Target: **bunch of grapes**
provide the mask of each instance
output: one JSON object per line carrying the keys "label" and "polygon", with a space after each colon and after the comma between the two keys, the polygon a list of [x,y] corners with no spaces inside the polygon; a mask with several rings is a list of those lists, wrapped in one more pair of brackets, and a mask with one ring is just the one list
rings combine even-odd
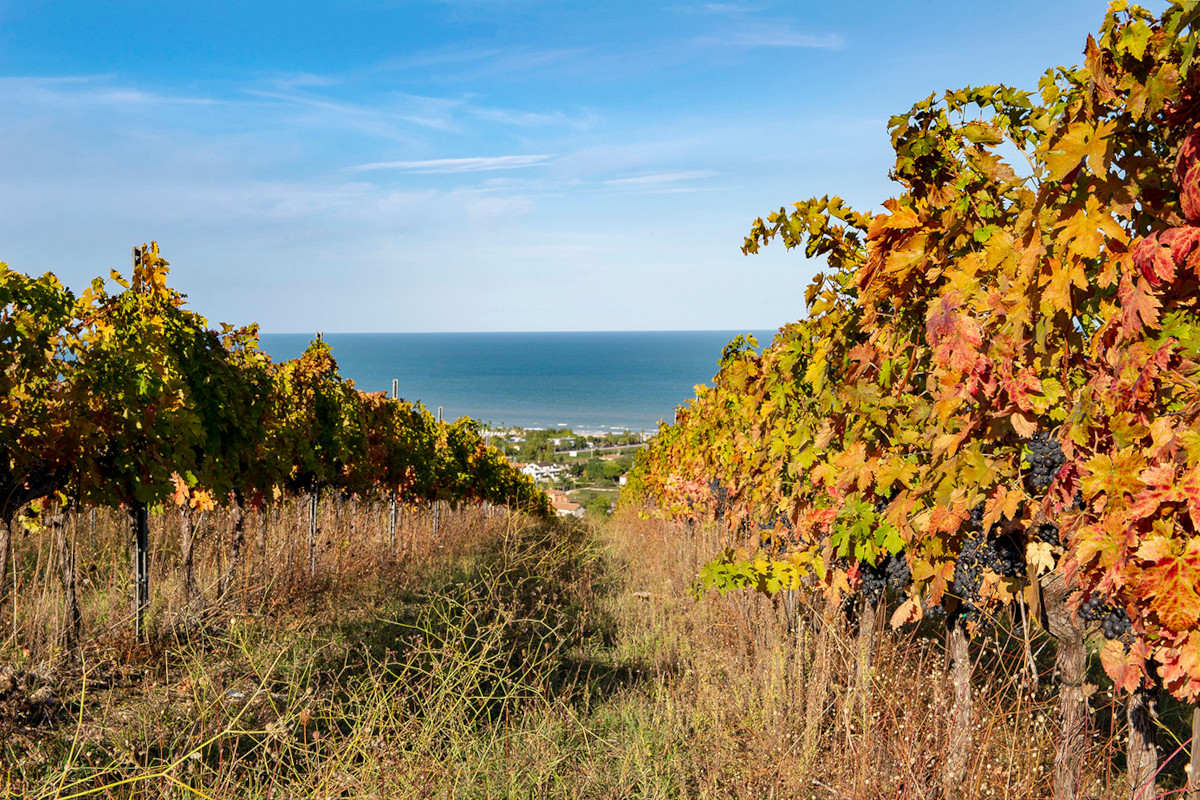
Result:
{"label": "bunch of grapes", "polygon": [[[986,539],[985,534],[977,530],[966,540],[955,565],[953,584],[953,592],[961,601],[964,613],[972,615],[979,610],[975,604],[979,599],[979,590],[982,583],[982,572],[983,566],[979,563],[978,552]],[[981,514],[983,507],[979,507]]]}
{"label": "bunch of grapes", "polygon": [[1023,552],[1016,542],[1008,535],[996,535],[997,525],[993,525],[991,531],[985,534],[982,529],[982,506],[978,506],[971,513],[971,533],[964,545],[955,564],[953,591],[961,600],[964,619],[979,619],[979,593],[985,568],[1002,577],[1017,578],[1025,575],[1026,565]]}
{"label": "bunch of grapes", "polygon": [[903,552],[896,554],[887,554],[878,565],[873,566],[863,560],[859,565],[862,582],[861,592],[866,600],[872,604],[878,601],[888,586],[900,589],[911,583],[911,571]]}
{"label": "bunch of grapes", "polygon": [[710,479],[708,486],[715,502],[715,518],[719,520],[723,518],[728,505],[728,490],[722,482],[716,479]]}
{"label": "bunch of grapes", "polygon": [[904,553],[900,552],[894,555],[889,554],[883,564],[889,585],[897,589],[902,589],[912,583],[911,570]]}
{"label": "bunch of grapes", "polygon": [[1132,622],[1124,608],[1109,608],[1101,623],[1101,627],[1104,637],[1109,640],[1120,639],[1125,640],[1129,638],[1132,632]]}
{"label": "bunch of grapes", "polygon": [[1061,467],[1065,464],[1065,457],[1058,441],[1045,432],[1038,432],[1026,443],[1029,453],[1026,459],[1030,468],[1025,477],[1033,494],[1040,493],[1048,487]]}
{"label": "bunch of grapes", "polygon": [[1128,642],[1132,634],[1132,622],[1124,608],[1107,604],[1102,596],[1097,594],[1092,594],[1080,605],[1079,616],[1086,622],[1093,622],[1099,620],[1101,624],[1101,630],[1106,639],[1110,640],[1119,639]]}
{"label": "bunch of grapes", "polygon": [[1081,605],[1079,611],[1079,616],[1086,622],[1092,622],[1100,619],[1104,616],[1106,607],[1103,597],[1094,593],[1088,597]]}
{"label": "bunch of grapes", "polygon": [[984,508],[984,504],[980,504],[971,509],[967,523],[968,530],[976,531],[982,531],[983,526]]}
{"label": "bunch of grapes", "polygon": [[868,602],[874,604],[883,594],[887,585],[887,578],[881,566],[873,566],[864,561],[860,563],[860,573],[862,580],[861,594]]}
{"label": "bunch of grapes", "polygon": [[782,555],[787,551],[789,542],[788,534],[792,529],[791,521],[782,515],[778,515],[772,520],[759,522],[759,539],[762,547],[773,552],[777,555]]}
{"label": "bunch of grapes", "polygon": [[1056,547],[1061,546],[1061,542],[1059,530],[1055,524],[1046,522],[1039,525],[1033,530],[1038,539],[1046,543]]}
{"label": "bunch of grapes", "polygon": [[995,537],[989,536],[986,545],[977,551],[980,563],[986,568],[990,569],[1001,577],[1015,578],[1024,577],[1026,570],[1026,564],[1023,552],[1012,538],[1007,536]]}

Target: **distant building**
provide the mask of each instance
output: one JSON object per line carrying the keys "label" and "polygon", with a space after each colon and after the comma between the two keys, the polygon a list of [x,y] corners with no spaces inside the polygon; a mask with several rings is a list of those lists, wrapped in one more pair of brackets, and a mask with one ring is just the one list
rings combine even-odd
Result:
{"label": "distant building", "polygon": [[549,490],[547,493],[552,507],[558,516],[573,516],[579,518],[584,516],[585,510],[581,504],[571,501],[566,492],[559,490]]}
{"label": "distant building", "polygon": [[566,468],[562,465],[548,462],[535,462],[537,463],[519,464],[514,464],[520,472],[532,478],[536,482],[550,482],[560,477],[566,472]]}

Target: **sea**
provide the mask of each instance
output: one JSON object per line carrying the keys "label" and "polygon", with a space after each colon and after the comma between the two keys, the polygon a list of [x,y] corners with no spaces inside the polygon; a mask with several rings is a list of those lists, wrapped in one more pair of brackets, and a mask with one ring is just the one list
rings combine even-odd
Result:
{"label": "sea", "polygon": [[[470,416],[487,427],[568,428],[578,433],[655,432],[660,421],[673,422],[675,409],[693,395],[696,384],[711,384],[724,346],[738,334],[754,334],[760,346],[768,345],[776,331],[760,331],[409,333],[324,333],[323,338],[331,347],[341,375],[363,391],[391,393],[393,380],[398,380],[399,397],[419,402],[436,414],[439,407],[447,420]],[[263,333],[260,345],[277,362],[301,355],[313,334]]]}

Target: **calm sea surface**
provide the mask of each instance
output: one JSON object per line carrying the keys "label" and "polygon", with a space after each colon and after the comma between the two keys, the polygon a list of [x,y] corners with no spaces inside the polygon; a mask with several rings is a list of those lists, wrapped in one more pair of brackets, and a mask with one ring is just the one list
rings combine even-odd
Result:
{"label": "calm sea surface", "polygon": [[[447,419],[469,416],[487,423],[549,428],[563,425],[579,431],[654,430],[659,420],[674,421],[674,408],[693,395],[693,385],[712,382],[723,347],[741,331],[691,331],[683,332],[455,333],[325,334],[343,377],[352,379],[359,390],[390,392],[393,379],[398,379],[400,397],[421,402],[434,413],[441,406]],[[276,361],[298,357],[312,337],[307,334],[262,334],[261,345]],[[753,331],[761,346],[769,343],[775,331]]]}

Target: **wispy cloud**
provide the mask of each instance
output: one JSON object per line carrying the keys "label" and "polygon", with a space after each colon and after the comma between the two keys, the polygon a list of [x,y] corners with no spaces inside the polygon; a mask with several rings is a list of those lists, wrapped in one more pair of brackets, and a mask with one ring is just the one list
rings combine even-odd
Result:
{"label": "wispy cloud", "polygon": [[732,3],[705,3],[702,8],[710,13],[739,16],[760,10],[758,7],[746,4]]}
{"label": "wispy cloud", "polygon": [[0,77],[0,100],[34,102],[52,105],[62,102],[69,102],[76,105],[112,106],[193,105],[214,105],[217,101],[208,97],[198,97],[181,94],[162,94],[125,86],[113,85],[111,75],[83,75],[79,76],[39,77]]}
{"label": "wispy cloud", "polygon": [[751,27],[743,26],[715,36],[698,37],[696,41],[703,45],[751,48],[788,48],[841,49],[844,45],[843,37],[833,34],[817,35],[794,30],[786,26],[772,24]]}
{"label": "wispy cloud", "polygon": [[511,155],[509,156],[453,158],[413,161],[401,161],[379,162],[360,165],[350,168],[352,171],[399,170],[427,174],[440,174],[476,172],[515,169],[539,166],[547,163],[553,159],[554,155]]}
{"label": "wispy cloud", "polygon": [[609,180],[605,181],[605,185],[616,186],[656,186],[683,181],[695,180],[714,176],[720,173],[709,170],[698,170],[694,171],[685,171],[649,174],[633,177]]}

